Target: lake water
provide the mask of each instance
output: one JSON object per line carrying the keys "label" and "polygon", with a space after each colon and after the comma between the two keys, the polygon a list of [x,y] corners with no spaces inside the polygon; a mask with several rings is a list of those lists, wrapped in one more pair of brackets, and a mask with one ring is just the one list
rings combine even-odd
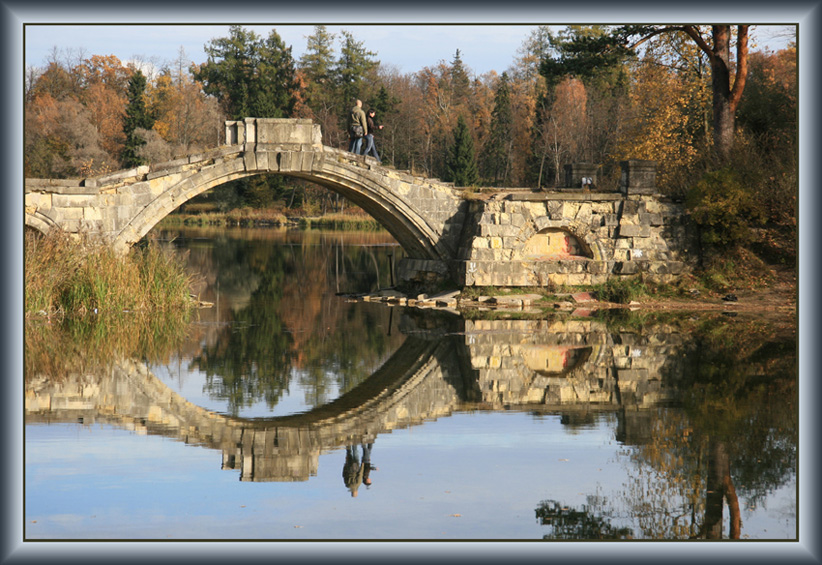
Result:
{"label": "lake water", "polygon": [[730,315],[651,316],[643,313],[475,312],[463,315],[348,300],[343,294],[370,291],[391,285],[391,264],[404,254],[387,234],[271,230],[189,229],[155,234],[164,243],[186,251],[200,299],[209,303],[184,330],[167,339],[135,337],[99,361],[89,343],[90,330],[27,327],[25,462],[25,537],[30,540],[578,540],[797,539],[797,449],[798,422],[796,335],[790,324]]}

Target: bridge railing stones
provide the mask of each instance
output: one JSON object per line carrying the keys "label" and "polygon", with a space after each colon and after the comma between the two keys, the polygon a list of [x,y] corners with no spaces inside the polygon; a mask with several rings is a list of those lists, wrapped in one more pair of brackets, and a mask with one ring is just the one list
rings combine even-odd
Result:
{"label": "bridge railing stones", "polygon": [[574,163],[565,165],[564,170],[565,174],[564,179],[564,188],[590,188],[591,185],[596,186],[600,166],[595,164],[585,163]]}
{"label": "bridge railing stones", "polygon": [[619,185],[619,189],[622,193],[630,195],[637,194],[654,194],[656,185],[655,186],[657,166],[655,161],[634,159],[621,162],[621,175]]}

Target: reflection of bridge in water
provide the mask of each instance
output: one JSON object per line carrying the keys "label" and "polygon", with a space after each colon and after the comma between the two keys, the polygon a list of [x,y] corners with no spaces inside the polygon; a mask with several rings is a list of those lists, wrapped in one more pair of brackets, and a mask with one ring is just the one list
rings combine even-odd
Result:
{"label": "reflection of bridge in water", "polygon": [[680,345],[680,334],[654,334],[652,338],[635,334],[611,334],[600,321],[457,321],[459,327],[436,332],[421,330],[406,318],[402,328],[409,336],[395,354],[365,382],[332,402],[304,413],[264,419],[235,418],[203,409],[182,398],[151,373],[144,363],[128,360],[115,362],[102,374],[81,374],[60,382],[51,382],[46,375],[29,375],[26,381],[26,422],[103,422],[144,433],[157,434],[223,451],[223,468],[240,470],[241,481],[302,481],[317,473],[319,454],[350,444],[373,441],[377,435],[463,411],[486,410],[513,410],[562,415],[566,421],[588,421],[599,411],[617,412],[618,422],[617,439],[627,443],[642,443],[650,432],[644,424],[651,408],[668,401],[662,371]]}

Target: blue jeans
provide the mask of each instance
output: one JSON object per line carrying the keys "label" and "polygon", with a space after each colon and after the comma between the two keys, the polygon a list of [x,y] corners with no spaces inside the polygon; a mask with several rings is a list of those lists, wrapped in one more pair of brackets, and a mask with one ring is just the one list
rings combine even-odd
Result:
{"label": "blue jeans", "polygon": [[366,147],[363,153],[365,156],[370,154],[378,160],[380,160],[374,141],[374,137],[371,133],[365,136],[366,142]]}
{"label": "blue jeans", "polygon": [[359,155],[361,151],[363,138],[361,137],[359,138],[350,138],[350,141],[348,151]]}

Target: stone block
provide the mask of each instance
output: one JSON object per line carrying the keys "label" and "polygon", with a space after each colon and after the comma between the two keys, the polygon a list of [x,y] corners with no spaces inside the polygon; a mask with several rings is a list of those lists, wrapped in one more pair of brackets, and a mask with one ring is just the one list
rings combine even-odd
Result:
{"label": "stone block", "polygon": [[508,236],[504,236],[502,239],[502,248],[507,250],[511,250],[519,246],[521,242],[519,238],[515,237]]}
{"label": "stone block", "polygon": [[608,262],[604,261],[588,261],[586,264],[586,271],[591,274],[607,274],[610,270]]}
{"label": "stone block", "polygon": [[[247,171],[257,170],[256,154],[252,149],[247,149],[244,154],[244,166]],[[289,168],[285,170],[290,170]]]}
{"label": "stone block", "polygon": [[645,204],[643,201],[636,199],[624,199],[622,203],[620,214],[622,218],[627,216],[632,217],[636,217],[638,220],[638,214],[641,212],[645,212]]}
{"label": "stone block", "polygon": [[100,193],[99,189],[95,187],[76,186],[70,185],[62,186],[58,190],[54,190],[53,192],[58,192],[65,195],[96,195]]}
{"label": "stone block", "polygon": [[640,223],[651,226],[659,226],[663,225],[663,219],[661,213],[649,213],[640,213],[639,216]]}
{"label": "stone block", "polygon": [[[258,151],[255,154],[256,165],[257,169],[262,170],[277,170],[276,163],[276,154],[266,152]],[[271,168],[271,162],[275,163],[274,164],[274,169]]]}
{"label": "stone block", "polygon": [[76,195],[54,194],[51,199],[53,207],[58,208],[85,207],[97,205],[98,201],[97,196],[89,195]]}
{"label": "stone block", "polygon": [[52,206],[52,195],[47,193],[35,192],[30,193],[26,193],[24,200],[26,207],[32,206],[40,210],[49,210]]}
{"label": "stone block", "polygon": [[65,232],[70,233],[80,233],[82,226],[82,219],[66,219],[64,218],[59,221],[61,227]]}
{"label": "stone block", "polygon": [[618,236],[622,238],[633,237],[645,238],[650,237],[650,228],[646,225],[632,225],[620,224],[618,232]]}
{"label": "stone block", "polygon": [[617,261],[614,266],[614,273],[622,275],[631,275],[636,274],[640,272],[640,266],[637,262],[631,261]]}
{"label": "stone block", "polygon": [[625,194],[652,194],[656,192],[655,180],[656,176],[657,166],[655,161],[632,159],[621,162],[621,176],[619,184],[620,191]]}
{"label": "stone block", "polygon": [[52,210],[52,216],[55,221],[60,224],[66,221],[76,220],[80,220],[84,218],[83,207],[54,207]]}
{"label": "stone block", "polygon": [[102,221],[103,217],[101,209],[97,207],[87,207],[83,209],[83,216],[84,220],[89,221]]}
{"label": "stone block", "polygon": [[145,207],[157,198],[151,193],[144,193],[142,194],[136,194],[132,197],[131,202],[132,205],[138,207]]}
{"label": "stone block", "polygon": [[621,383],[643,381],[647,381],[649,377],[649,373],[648,369],[635,369],[621,369],[617,370],[617,380]]}
{"label": "stone block", "polygon": [[181,158],[173,160],[160,163],[153,164],[149,166],[149,176],[157,172],[161,172],[169,170],[181,170],[183,166],[187,165],[189,162],[189,158]]}

